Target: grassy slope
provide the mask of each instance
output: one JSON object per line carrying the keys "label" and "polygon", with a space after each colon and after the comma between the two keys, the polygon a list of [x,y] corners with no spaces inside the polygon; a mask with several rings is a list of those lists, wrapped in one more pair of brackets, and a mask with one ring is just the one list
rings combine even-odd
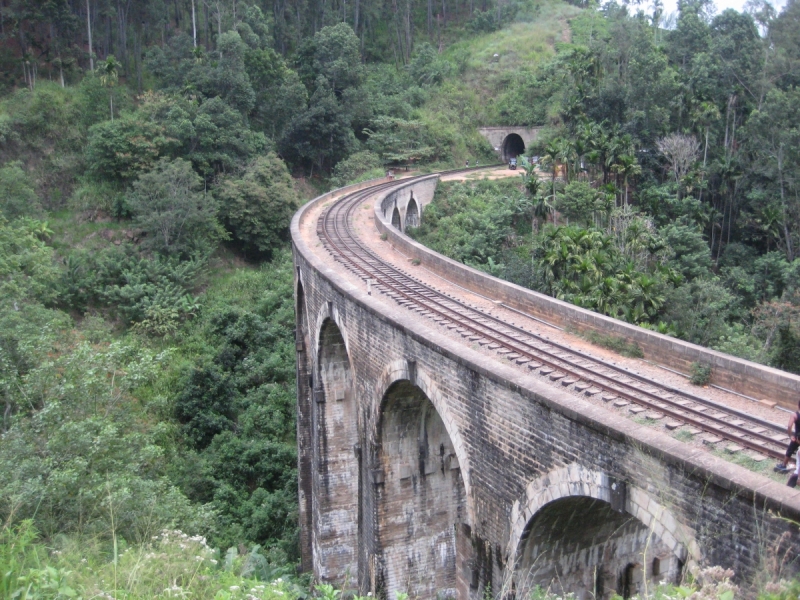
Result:
{"label": "grassy slope", "polygon": [[476,96],[480,111],[478,115],[483,125],[513,125],[513,123],[503,123],[495,110],[497,97],[503,94],[519,71],[533,71],[537,65],[551,58],[555,53],[556,42],[569,41],[570,35],[569,21],[581,13],[581,9],[558,0],[544,0],[525,12],[518,14],[519,21],[496,32],[471,38],[455,43],[444,52],[445,57],[457,62],[459,56],[467,56],[464,70],[456,79],[458,88],[468,90]]}
{"label": "grassy slope", "polygon": [[552,57],[557,43],[570,40],[569,20],[582,13],[580,9],[560,0],[545,0],[536,3],[531,2],[517,14],[517,21],[493,33],[478,35],[467,34],[461,29],[452,31],[450,36],[461,38],[443,51],[443,57],[456,67],[450,77],[434,90],[425,105],[418,111],[420,119],[438,139],[448,141],[452,159],[427,167],[432,169],[462,165],[464,160],[478,158],[484,162],[491,162],[496,156],[489,144],[477,131],[480,126],[514,125],[518,123],[506,123],[498,110],[498,102],[521,73],[534,70],[538,65]]}

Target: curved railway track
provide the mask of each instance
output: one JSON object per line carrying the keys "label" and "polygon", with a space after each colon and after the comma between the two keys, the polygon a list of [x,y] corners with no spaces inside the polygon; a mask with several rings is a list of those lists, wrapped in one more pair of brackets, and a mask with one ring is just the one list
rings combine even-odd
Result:
{"label": "curved railway track", "polygon": [[[470,305],[423,282],[403,270],[385,262],[360,241],[351,226],[353,212],[364,200],[396,185],[408,183],[406,179],[401,182],[390,182],[341,196],[323,211],[317,222],[317,233],[332,257],[371,285],[371,289],[386,295],[402,306],[460,335],[469,342],[486,348],[558,386],[589,397],[597,397],[619,408],[640,409],[645,416],[656,419],[668,418],[674,427],[684,425],[694,429],[693,433],[705,433],[770,458],[782,459],[788,438],[782,426],[678,389],[652,381],[612,364],[554,342]],[[464,169],[450,173],[476,170]]]}

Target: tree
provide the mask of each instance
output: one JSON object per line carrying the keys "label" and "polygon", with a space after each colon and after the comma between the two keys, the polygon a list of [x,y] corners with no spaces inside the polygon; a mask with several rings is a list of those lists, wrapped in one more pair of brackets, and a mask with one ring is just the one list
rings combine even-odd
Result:
{"label": "tree", "polygon": [[336,187],[342,187],[351,183],[370,178],[370,176],[382,176],[384,173],[383,164],[380,158],[377,154],[367,151],[361,151],[353,154],[344,160],[338,163],[334,169],[331,183]]}
{"label": "tree", "polygon": [[167,135],[163,126],[150,120],[141,119],[137,114],[123,116],[114,122],[106,121],[93,126],[89,130],[89,136],[86,152],[89,173],[97,179],[125,183],[129,182],[151,168],[158,158],[175,147],[175,140]]}
{"label": "tree", "polygon": [[658,140],[657,147],[667,160],[671,171],[673,172],[676,182],[680,182],[681,178],[686,174],[697,159],[699,153],[700,145],[693,136],[678,133],[674,133]]}
{"label": "tree", "polygon": [[314,93],[311,98],[308,109],[294,118],[290,124],[281,142],[284,153],[290,157],[311,163],[312,173],[314,167],[331,169],[336,163],[349,154],[356,142],[351,126],[351,115],[347,107],[340,104],[332,88],[324,77],[320,76]]}
{"label": "tree", "polygon": [[241,244],[248,253],[269,255],[287,241],[290,219],[299,206],[298,196],[293,187],[291,177],[284,163],[273,152],[265,156],[257,158],[247,166],[241,176],[224,178],[214,190],[214,194],[218,200],[223,221],[231,232],[234,239]]}
{"label": "tree", "polygon": [[245,67],[248,48],[237,31],[227,31],[217,38],[217,60],[213,63],[195,63],[187,75],[186,83],[200,92],[207,98],[220,98],[229,106],[238,111],[243,115],[249,114],[255,106],[256,95]]}
{"label": "tree", "polygon": [[145,230],[147,244],[157,250],[166,254],[190,254],[195,251],[207,251],[224,235],[216,219],[217,204],[212,195],[202,192],[204,182],[193,170],[190,162],[183,159],[161,159],[152,170],[141,175],[133,185],[129,201],[136,225]]}
{"label": "tree", "polygon": [[118,80],[118,71],[121,65],[120,64],[113,55],[109,55],[100,65],[99,71],[100,73],[100,81],[103,86],[109,88],[110,119],[113,123],[114,120],[113,97],[113,89]]}
{"label": "tree", "polygon": [[596,212],[602,208],[600,204],[598,191],[592,188],[587,182],[579,181],[574,181],[564,187],[563,191],[557,195],[557,204],[559,212],[575,223],[587,226],[594,223],[594,216]]}
{"label": "tree", "polygon": [[673,253],[671,263],[688,281],[705,278],[709,275],[712,264],[710,250],[700,231],[696,228],[679,224],[673,224],[661,229],[660,234]]}
{"label": "tree", "polygon": [[407,165],[432,158],[435,154],[435,149],[428,133],[428,129],[422,121],[385,116],[380,116],[372,120],[371,128],[365,128],[364,133],[369,136],[367,145],[370,150],[381,156],[384,161],[391,164]]}
{"label": "tree", "polygon": [[622,155],[612,167],[612,170],[623,177],[623,183],[625,188],[624,205],[626,207],[628,206],[629,186],[630,179],[641,174],[642,170],[635,157],[631,155]]}
{"label": "tree", "polygon": [[797,201],[800,190],[800,129],[797,124],[800,120],[800,89],[784,90],[774,89],[768,93],[761,109],[754,112],[749,119],[745,132],[750,160],[750,168],[757,177],[754,188],[763,190],[768,203],[774,205],[781,213],[782,244],[788,263],[795,259],[795,239],[800,218],[800,206]]}
{"label": "tree", "polygon": [[543,154],[541,158],[542,165],[549,168],[551,172],[551,176],[552,192],[551,196],[553,205],[555,204],[556,194],[556,175],[558,168],[560,153],[560,145],[558,140],[551,140],[545,147]]}
{"label": "tree", "polygon": [[338,98],[348,89],[359,86],[362,82],[365,74],[361,59],[359,39],[348,24],[340,23],[336,25],[324,27],[314,35],[313,39],[308,41],[299,53],[298,63],[302,68],[301,72],[308,86],[315,85],[320,76],[324,77]]}
{"label": "tree", "polygon": [[418,47],[414,56],[408,66],[408,70],[411,76],[418,85],[423,86],[429,86],[436,85],[442,82],[449,73],[450,69],[450,63],[439,58],[434,48],[429,43],[423,43]]}

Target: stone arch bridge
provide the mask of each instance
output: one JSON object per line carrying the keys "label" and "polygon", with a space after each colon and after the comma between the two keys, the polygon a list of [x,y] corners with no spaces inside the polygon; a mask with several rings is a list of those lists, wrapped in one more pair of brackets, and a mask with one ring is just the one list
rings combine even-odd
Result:
{"label": "stone arch bridge", "polygon": [[[800,493],[721,458],[701,445],[688,444],[596,400],[615,387],[592,382],[591,373],[613,368],[582,359],[582,367],[547,368],[547,364],[569,357],[539,359],[516,343],[548,347],[547,325],[533,342],[527,336],[526,314],[555,325],[602,331],[637,341],[649,359],[679,370],[700,359],[714,366],[715,383],[745,393],[790,398],[800,390],[800,379],[618,322],[508,284],[435,254],[404,236],[405,227],[418,224],[440,178],[434,175],[403,181],[372,181],[329,193],[304,206],[293,218],[292,231],[296,282],[299,479],[302,564],[316,579],[394,600],[396,591],[420,598],[455,598],[512,597],[538,584],[588,597],[630,596],[654,581],[679,578],[695,565],[710,564],[733,568],[742,580],[785,576],[795,571],[798,534],[788,519],[800,520]],[[763,456],[775,456],[784,440],[779,440]],[[481,311],[476,321],[466,321],[471,312]]]}

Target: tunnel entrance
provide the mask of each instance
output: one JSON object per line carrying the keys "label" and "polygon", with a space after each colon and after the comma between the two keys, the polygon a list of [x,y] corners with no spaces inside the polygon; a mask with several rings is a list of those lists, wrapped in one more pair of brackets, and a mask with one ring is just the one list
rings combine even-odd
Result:
{"label": "tunnel entrance", "polygon": [[342,585],[348,577],[358,572],[359,474],[359,464],[353,449],[358,440],[356,403],[354,397],[352,368],[341,331],[332,319],[326,319],[320,332],[318,359],[318,385],[315,389],[314,394],[316,472],[313,507],[314,531],[313,549],[315,565],[319,565],[317,576],[321,581]]}
{"label": "tunnel entrance", "polygon": [[525,145],[521,136],[515,133],[508,134],[503,142],[502,148],[503,160],[507,161],[512,158],[522,155],[525,151]]}
{"label": "tunnel entrance", "polygon": [[680,578],[681,563],[651,529],[629,514],[614,511],[609,503],[589,497],[578,496],[562,498],[546,505],[531,518],[521,540],[521,550],[515,572],[516,596],[525,595],[537,586],[555,591],[560,597],[572,592],[580,600],[609,598],[615,593],[627,598],[643,592],[645,579],[657,583],[662,580],[676,581]]}
{"label": "tunnel entrance", "polygon": [[463,541],[466,518],[466,497],[464,484],[452,442],[436,409],[420,388],[407,381],[399,381],[386,393],[380,427],[379,463],[385,480],[377,491],[378,546],[383,551],[380,557],[382,582],[377,586],[388,600],[394,598],[397,592],[407,593],[412,599],[459,598],[459,564],[464,562],[463,548],[470,547],[469,541]]}
{"label": "tunnel entrance", "polygon": [[418,227],[420,223],[420,217],[418,205],[415,199],[412,197],[407,205],[405,223],[405,227],[406,231],[409,227]]}
{"label": "tunnel entrance", "polygon": [[400,212],[396,206],[393,211],[392,216],[391,222],[392,226],[399,230],[402,230],[401,225],[401,221]]}

